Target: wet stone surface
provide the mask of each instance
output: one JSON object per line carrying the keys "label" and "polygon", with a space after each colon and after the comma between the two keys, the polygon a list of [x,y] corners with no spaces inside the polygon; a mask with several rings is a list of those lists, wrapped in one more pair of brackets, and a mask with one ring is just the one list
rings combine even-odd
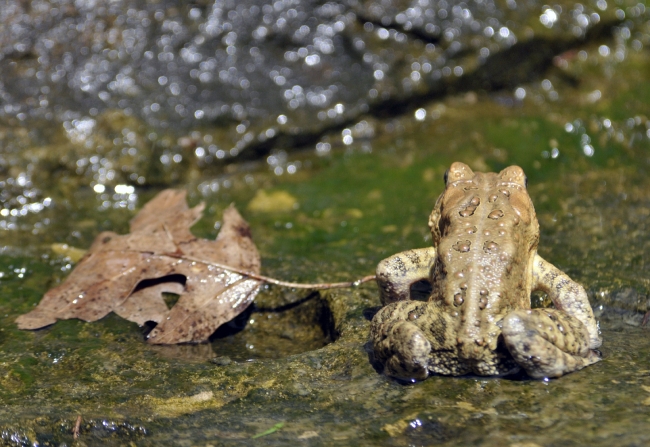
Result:
{"label": "wet stone surface", "polygon": [[[50,3],[6,1],[1,9],[0,50],[0,443],[7,445],[251,445],[444,445],[518,446],[647,444],[650,413],[650,341],[642,320],[649,309],[648,248],[650,122],[647,115],[650,29],[646,7],[634,1],[617,3],[598,1],[581,4],[398,2],[331,3],[277,2],[271,6],[234,2],[175,5],[171,2]],[[45,291],[61,282],[75,264],[56,243],[86,249],[100,230],[127,231],[129,218],[160,189],[172,185],[188,188],[190,204],[206,201],[206,216],[192,228],[197,237],[215,237],[222,211],[234,201],[250,223],[266,275],[301,282],[347,281],[371,273],[380,259],[406,249],[431,245],[426,222],[450,163],[459,159],[477,171],[497,171],[514,163],[524,168],[541,227],[540,254],[586,287],[603,332],[603,361],[555,381],[533,381],[526,378],[433,377],[416,384],[401,384],[375,371],[366,351],[370,317],[380,304],[374,285],[325,293],[291,307],[308,295],[270,287],[258,296],[253,313],[206,344],[152,347],[143,342],[147,330],[112,315],[98,322],[63,321],[37,332],[18,331],[13,320],[33,308]],[[260,162],[221,164],[217,161],[235,158],[248,142],[276,141]],[[294,126],[301,135],[317,135],[300,154],[273,135],[290,135]],[[523,55],[545,54],[545,64],[511,65],[495,55]],[[619,24],[595,39],[587,34],[610,20]],[[79,439],[72,439],[80,415]],[[513,70],[481,72],[504,66]],[[516,46],[531,41],[545,46]],[[330,126],[330,134],[313,131]]]}

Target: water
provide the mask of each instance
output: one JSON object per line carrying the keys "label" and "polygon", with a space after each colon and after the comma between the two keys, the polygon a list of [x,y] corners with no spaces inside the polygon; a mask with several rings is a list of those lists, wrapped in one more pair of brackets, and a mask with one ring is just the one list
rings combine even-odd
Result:
{"label": "water", "polygon": [[[413,109],[422,117],[422,99],[443,96],[452,90],[513,88],[538,71],[535,67],[522,67],[518,73],[500,73],[504,66],[499,54],[533,38],[550,40],[510,56],[505,65],[559,51],[558,43],[587,36],[587,31],[646,14],[643,4],[611,5],[604,1],[543,7],[533,2],[507,2],[504,7],[493,2],[339,2],[279,1],[269,4],[262,2],[210,2],[188,5],[171,1],[149,2],[122,0],[115,2],[22,2],[4,0],[0,20],[10,25],[0,29],[1,119],[6,123],[0,136],[5,154],[4,166],[19,166],[12,175],[15,181],[31,184],[37,170],[62,170],[76,181],[90,185],[121,184],[148,185],[188,179],[194,167],[201,170],[226,160],[259,158],[275,149],[286,150],[295,147],[315,147],[319,153],[327,153],[332,146],[372,138],[376,130],[365,116],[394,115]],[[622,28],[635,43],[642,46],[643,39],[635,39],[630,28]],[[502,67],[495,72],[482,65]],[[58,182],[46,176],[40,181]]]}

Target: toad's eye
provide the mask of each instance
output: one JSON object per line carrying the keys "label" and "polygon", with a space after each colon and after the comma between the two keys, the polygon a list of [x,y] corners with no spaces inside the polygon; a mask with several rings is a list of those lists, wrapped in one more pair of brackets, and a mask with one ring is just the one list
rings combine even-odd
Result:
{"label": "toad's eye", "polygon": [[524,175],[524,185],[526,189],[528,186],[528,180],[527,176]]}
{"label": "toad's eye", "polygon": [[449,169],[447,169],[444,174],[444,181],[445,185],[447,185],[449,174]]}

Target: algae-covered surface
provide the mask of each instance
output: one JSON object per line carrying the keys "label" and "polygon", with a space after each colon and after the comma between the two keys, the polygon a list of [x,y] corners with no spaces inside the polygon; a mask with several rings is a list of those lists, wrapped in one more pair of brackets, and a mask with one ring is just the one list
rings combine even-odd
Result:
{"label": "algae-covered surface", "polygon": [[[275,151],[264,160],[202,169],[177,164],[180,175],[142,186],[126,184],[75,179],[75,159],[65,159],[53,174],[20,176],[20,165],[5,165],[0,230],[0,440],[6,445],[389,445],[498,446],[647,445],[650,438],[650,331],[641,322],[650,307],[650,235],[647,222],[650,215],[650,82],[650,32],[642,3],[620,9],[634,19],[603,40],[581,44],[555,57],[553,65],[514,89],[488,91],[471,89],[432,100],[393,118],[368,117],[319,143],[314,151]],[[366,349],[370,318],[380,304],[375,284],[318,293],[269,286],[260,293],[253,307],[202,345],[150,346],[145,343],[146,330],[112,315],[98,322],[62,321],[41,331],[18,331],[14,319],[33,308],[47,290],[61,282],[74,266],[74,252],[53,243],[86,249],[98,232],[109,229],[124,233],[135,211],[165,186],[185,187],[191,205],[206,201],[206,216],[192,228],[197,237],[215,237],[222,210],[234,202],[249,222],[262,257],[264,275],[300,282],[345,281],[371,274],[379,260],[398,251],[431,244],[426,222],[450,162],[459,160],[485,172],[518,163],[526,171],[542,232],[539,253],[586,287],[603,332],[602,362],[555,380],[536,381],[525,378],[433,377],[421,383],[403,384],[386,377],[371,366]],[[25,166],[40,166],[37,149],[25,152]],[[47,149],[47,159],[57,159],[56,140]],[[59,180],[37,184],[40,177]],[[4,158],[21,159],[15,151]]]}

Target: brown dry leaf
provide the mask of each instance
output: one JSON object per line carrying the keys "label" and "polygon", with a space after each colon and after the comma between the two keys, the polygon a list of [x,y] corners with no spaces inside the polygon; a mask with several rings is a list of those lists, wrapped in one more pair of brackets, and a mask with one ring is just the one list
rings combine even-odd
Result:
{"label": "brown dry leaf", "polygon": [[[88,322],[98,320],[113,311],[124,318],[142,325],[148,320],[159,323],[149,335],[148,342],[156,344],[168,344],[205,341],[219,326],[235,317],[251,304],[262,282],[210,264],[216,263],[230,266],[237,270],[260,274],[260,255],[251,239],[250,228],[233,206],[225,210],[222,227],[215,241],[195,238],[188,228],[202,216],[203,204],[190,209],[185,202],[185,191],[165,190],[145,205],[130,223],[131,233],[124,235],[108,232],[100,233],[87,253],[63,283],[47,292],[34,310],[17,318],[16,322],[21,329],[37,329],[54,323],[59,319],[78,318]],[[178,302],[169,311],[163,299],[162,292],[181,294]]]}

